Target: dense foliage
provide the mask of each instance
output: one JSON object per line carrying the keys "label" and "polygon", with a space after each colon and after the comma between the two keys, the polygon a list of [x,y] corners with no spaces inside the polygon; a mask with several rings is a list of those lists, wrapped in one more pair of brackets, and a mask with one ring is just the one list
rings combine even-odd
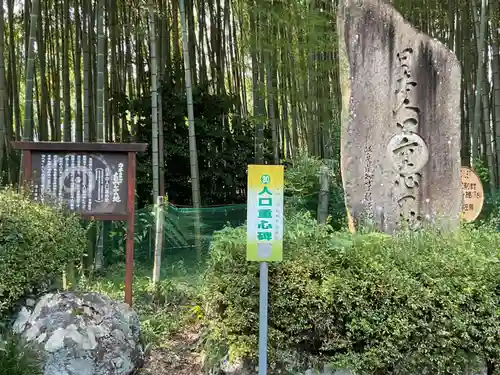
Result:
{"label": "dense foliage", "polygon": [[35,291],[43,285],[62,275],[62,270],[71,261],[80,259],[86,246],[86,233],[77,217],[73,215],[68,215],[54,208],[34,202],[24,195],[7,189],[0,191],[0,315],[10,309],[16,301],[26,293]]}
{"label": "dense foliage", "polygon": [[[500,360],[499,262],[500,234],[486,228],[465,228],[455,235],[425,232],[403,233],[394,237],[374,233],[356,235],[334,232],[326,225],[319,225],[307,214],[296,213],[287,218],[284,243],[286,254],[283,262],[269,265],[269,318],[270,356],[273,366],[286,365],[287,369],[325,363],[356,369],[361,374],[391,374],[402,373],[463,374],[466,367],[477,364],[496,363]],[[258,264],[245,261],[246,233],[244,227],[234,229],[228,228],[217,234],[212,246],[203,295],[205,299],[207,332],[206,346],[212,361],[229,351],[230,358],[254,358],[257,352],[258,322]]]}
{"label": "dense foliage", "polygon": [[34,352],[17,336],[10,333],[7,328],[0,326],[0,375],[41,375],[42,373],[40,364]]}
{"label": "dense foliage", "polygon": [[[193,96],[201,194],[203,205],[246,203],[246,166],[254,162],[254,123],[239,117],[233,110],[235,100],[232,96],[211,94],[204,89],[194,89]],[[162,86],[163,120],[164,145],[163,150],[164,157],[166,189],[171,203],[190,206],[192,202],[186,98],[184,90],[178,91],[174,84],[166,82]],[[152,149],[150,146],[145,154],[139,155],[137,169],[137,189],[141,206],[151,203],[152,189],[152,168],[151,163]],[[151,97],[147,95],[133,101],[133,115],[140,117],[138,140],[152,144]],[[270,160],[270,131],[266,125],[266,160]],[[125,113],[128,109],[126,102],[122,109]]]}

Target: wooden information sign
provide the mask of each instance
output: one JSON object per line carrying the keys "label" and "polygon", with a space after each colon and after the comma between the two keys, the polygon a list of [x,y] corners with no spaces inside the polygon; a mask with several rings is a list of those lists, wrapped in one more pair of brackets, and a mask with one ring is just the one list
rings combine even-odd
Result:
{"label": "wooden information sign", "polygon": [[471,222],[477,219],[481,212],[484,202],[484,192],[482,184],[476,173],[470,167],[461,167],[462,198],[462,208],[461,217],[467,222]]}
{"label": "wooden information sign", "polygon": [[35,200],[43,203],[52,204],[62,207],[66,207],[88,219],[113,220],[120,220],[127,221],[126,254],[125,302],[132,306],[133,260],[134,248],[135,185],[136,175],[136,153],[145,151],[148,144],[130,143],[71,143],[49,142],[12,142],[14,148],[23,150],[23,165],[24,179],[32,184],[32,193]]}

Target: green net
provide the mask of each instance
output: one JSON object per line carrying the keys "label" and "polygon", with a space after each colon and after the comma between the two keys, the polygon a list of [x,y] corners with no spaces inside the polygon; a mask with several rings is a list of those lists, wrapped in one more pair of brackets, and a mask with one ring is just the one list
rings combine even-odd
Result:
{"label": "green net", "polygon": [[[164,230],[163,257],[172,262],[178,261],[189,262],[195,261],[200,255],[204,256],[207,252],[214,232],[222,229],[226,226],[236,227],[242,225],[246,220],[246,204],[207,207],[199,209],[178,207],[169,204],[164,210]],[[155,208],[152,206],[137,210],[135,220],[135,235],[134,258],[138,261],[153,261],[155,244]],[[124,255],[126,223],[122,222],[112,222],[105,225],[105,255],[107,263],[114,263],[124,260]],[[196,237],[197,213],[199,217],[201,247],[197,249]]]}

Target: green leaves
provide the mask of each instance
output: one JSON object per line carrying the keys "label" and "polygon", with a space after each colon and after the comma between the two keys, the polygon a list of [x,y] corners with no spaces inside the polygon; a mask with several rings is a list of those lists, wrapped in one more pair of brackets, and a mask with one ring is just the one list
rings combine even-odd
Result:
{"label": "green leaves", "polygon": [[86,235],[77,216],[66,214],[56,209],[32,201],[26,196],[7,189],[0,192],[0,298],[2,302],[0,306],[0,315],[12,307],[14,303],[26,293],[35,291],[45,284],[49,283],[59,276],[66,265],[71,261],[79,261],[84,251],[86,244]]}
{"label": "green leaves", "polygon": [[[447,374],[464,374],[465,369],[500,359],[500,295],[499,291],[500,269],[498,250],[500,246],[500,233],[484,228],[464,228],[458,233],[442,234],[430,232],[402,233],[394,237],[376,233],[353,235],[331,231],[331,227],[317,224],[309,213],[298,212],[287,216],[286,221],[284,262],[270,264],[269,316],[271,365],[277,366],[286,362],[287,369],[306,367],[318,362],[350,367],[362,374],[420,373]],[[226,348],[236,357],[255,358],[257,351],[258,313],[258,265],[245,260],[245,227],[233,229],[227,228],[214,236],[203,291],[208,342],[219,349]]]}
{"label": "green leaves", "polygon": [[307,210],[315,216],[317,211],[320,186],[319,182],[320,168],[326,162],[329,169],[330,192],[329,199],[329,213],[331,217],[331,224],[334,229],[340,229],[346,225],[345,218],[345,209],[343,193],[337,171],[339,168],[337,162],[332,162],[323,161],[317,158],[306,155],[299,155],[291,161],[291,165],[285,169],[285,194],[287,198],[285,202],[288,212]]}
{"label": "green leaves", "polygon": [[0,327],[0,375],[41,375],[42,373],[40,364],[36,356],[24,342],[18,337],[13,335],[4,327]]}

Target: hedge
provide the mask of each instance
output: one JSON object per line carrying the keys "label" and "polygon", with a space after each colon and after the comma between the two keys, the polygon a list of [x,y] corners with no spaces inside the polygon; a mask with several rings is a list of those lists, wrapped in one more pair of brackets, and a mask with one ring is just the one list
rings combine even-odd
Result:
{"label": "hedge", "polygon": [[32,293],[55,278],[62,276],[62,270],[67,266],[69,261],[79,260],[83,254],[86,244],[86,234],[77,216],[64,213],[54,208],[34,202],[26,195],[17,193],[10,189],[0,190],[0,316],[12,308],[17,301],[27,293]]}
{"label": "hedge", "polygon": [[[300,369],[327,364],[340,368],[350,368],[361,374],[463,374],[467,368],[489,364],[492,368],[500,359],[500,235],[489,228],[464,228],[454,234],[427,232],[403,233],[393,237],[375,233],[352,235],[333,231],[328,225],[320,225],[308,214],[298,213],[286,219],[284,262],[271,264],[269,270],[269,354],[272,368]],[[213,363],[229,352],[230,360],[256,360],[258,331],[258,264],[247,262],[245,258],[246,236],[245,227],[224,229],[215,236],[204,280],[205,332],[205,346],[208,359]]]}

